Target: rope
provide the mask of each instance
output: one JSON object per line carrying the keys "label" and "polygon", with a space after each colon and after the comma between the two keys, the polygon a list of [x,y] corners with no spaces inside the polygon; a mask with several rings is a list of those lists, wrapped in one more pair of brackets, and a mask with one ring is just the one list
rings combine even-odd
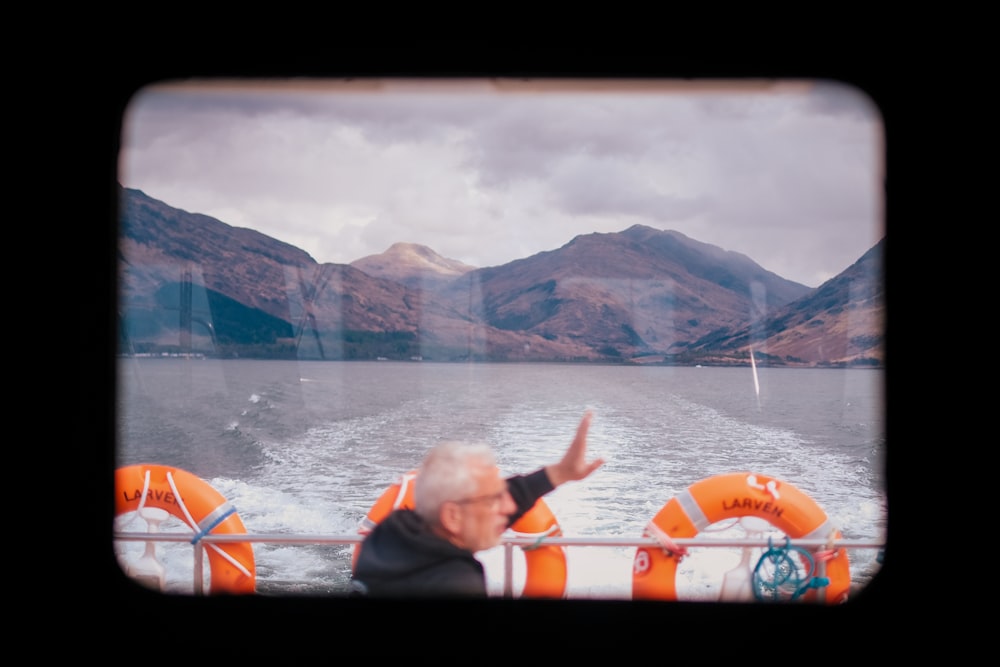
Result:
{"label": "rope", "polygon": [[837,555],[837,549],[827,549],[825,550],[819,551],[812,555],[814,559],[817,563],[826,562],[834,559]]}
{"label": "rope", "polygon": [[518,535],[526,537],[534,535],[538,535],[536,540],[533,544],[521,546],[523,551],[532,551],[541,548],[542,544],[546,538],[560,533],[560,528],[558,524],[555,524],[544,532],[531,534],[527,533],[518,533],[515,531],[511,531]]}
{"label": "rope", "polygon": [[721,532],[734,527],[740,523],[743,517],[737,516],[714,523],[699,531],[704,533],[715,532]]}
{"label": "rope", "polygon": [[416,475],[412,474],[403,474],[400,479],[400,486],[395,499],[392,505],[393,509],[398,509],[405,498],[408,485],[411,481],[415,480]]}
{"label": "rope", "polygon": [[[218,525],[219,521],[213,522],[211,526],[205,531],[199,532],[197,523],[193,518],[183,501],[183,499],[176,486],[171,472],[167,471],[167,480],[182,512],[186,518],[188,524],[195,533],[196,537],[191,543],[194,544],[201,539],[203,535]],[[227,552],[214,543],[209,543],[207,546],[212,549],[226,560],[248,578],[252,578],[252,576],[245,566],[234,558]],[[236,510],[232,510],[224,514],[223,519],[227,517]]]}
{"label": "rope", "polygon": [[[194,532],[197,532],[197,523],[186,507],[182,496],[179,492],[174,481],[172,473],[168,470],[166,474],[168,483],[180,509],[184,516],[185,521]],[[147,470],[147,475],[149,474]]]}
{"label": "rope", "polygon": [[[786,535],[784,547],[774,547],[771,537],[768,541],[768,550],[763,553],[753,572],[753,589],[756,599],[762,601],[787,599],[796,600],[811,589],[817,589],[829,585],[829,578],[813,576],[816,566],[816,558],[803,548],[790,545],[790,539]],[[817,553],[817,557],[824,561],[832,558],[835,552],[830,550]],[[769,578],[761,572],[769,565],[773,570]],[[806,571],[803,576],[799,571],[801,565]],[[799,565],[793,557],[789,553],[793,553],[798,557]]]}
{"label": "rope", "polygon": [[647,524],[647,532],[659,542],[667,555],[675,555],[679,558],[685,557],[688,553],[687,549],[674,543],[670,536],[652,521]]}
{"label": "rope", "polygon": [[150,472],[147,468],[144,473],[144,483],[139,503],[136,511],[138,515],[144,507],[146,500],[148,492],[150,477]]}

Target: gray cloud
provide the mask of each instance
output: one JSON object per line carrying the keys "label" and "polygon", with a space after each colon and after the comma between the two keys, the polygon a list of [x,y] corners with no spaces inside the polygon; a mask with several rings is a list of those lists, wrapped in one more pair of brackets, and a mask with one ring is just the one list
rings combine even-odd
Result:
{"label": "gray cloud", "polygon": [[609,92],[496,90],[486,81],[436,86],[426,82],[391,82],[379,88],[369,82],[335,85],[290,80],[263,85],[188,82],[144,88],[131,102],[124,118],[119,181],[179,208],[213,216],[229,224],[252,228],[307,250],[317,261],[344,263],[386,250],[395,241],[419,242],[445,256],[478,266],[495,265],[563,245],[579,234],[620,231],[635,223],[679,231],[695,239],[742,253],[781,276],[813,287],[845,269],[882,237],[883,130],[878,109],[857,89],[831,82],[727,90],[694,86]]}

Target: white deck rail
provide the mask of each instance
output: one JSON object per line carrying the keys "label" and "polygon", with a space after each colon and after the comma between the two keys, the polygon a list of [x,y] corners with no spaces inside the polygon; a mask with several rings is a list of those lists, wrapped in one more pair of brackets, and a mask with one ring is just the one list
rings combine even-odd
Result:
{"label": "white deck rail", "polygon": [[[233,534],[205,535],[194,545],[194,594],[203,594],[203,568],[205,545],[210,544],[239,543],[255,543],[311,545],[355,544],[363,541],[363,536],[356,534],[334,535],[310,534]],[[570,547],[575,546],[618,547],[661,546],[655,538],[601,537],[552,537],[544,537],[543,544]],[[784,547],[787,543],[765,538],[719,538],[696,537],[692,538],[674,538],[673,542],[680,547],[749,547],[753,548]],[[884,549],[884,541],[872,539],[842,539],[830,541],[823,539],[789,539],[787,545],[808,549],[813,548]],[[537,537],[505,536],[500,543],[504,549],[504,597],[513,597],[513,548],[534,545],[539,542]],[[191,533],[127,532],[115,532],[112,537],[116,541],[163,542],[191,542]]]}

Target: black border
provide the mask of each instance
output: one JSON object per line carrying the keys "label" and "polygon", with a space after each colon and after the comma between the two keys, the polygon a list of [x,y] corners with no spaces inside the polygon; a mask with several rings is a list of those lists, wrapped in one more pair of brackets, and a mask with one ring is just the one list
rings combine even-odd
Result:
{"label": "black border", "polygon": [[[530,76],[731,78],[735,77],[826,78],[848,82],[870,95],[882,113],[887,144],[886,229],[896,228],[901,200],[899,146],[905,142],[899,102],[906,87],[882,61],[846,62],[833,53],[816,59],[788,53],[774,58],[669,56],[656,50],[609,54],[555,48],[530,53],[509,51],[479,60],[456,57],[463,45],[389,55],[374,47],[356,51],[300,53],[293,61],[232,53],[211,60],[189,57],[111,69],[96,100],[100,166],[98,207],[104,234],[95,236],[90,215],[74,230],[87,249],[80,274],[94,275],[95,258],[100,268],[96,292],[103,317],[95,323],[93,301],[86,305],[78,321],[91,322],[85,350],[98,352],[81,359],[80,428],[97,447],[79,452],[84,487],[80,495],[97,524],[80,523],[80,536],[97,557],[94,571],[101,575],[90,595],[60,599],[64,611],[83,621],[95,612],[94,598],[100,599],[111,648],[158,635],[161,655],[176,649],[181,660],[192,643],[219,649],[212,654],[225,660],[228,649],[259,647],[282,656],[317,653],[332,659],[351,655],[354,649],[376,656],[397,653],[413,656],[451,650],[450,656],[465,655],[458,647],[472,640],[477,646],[470,655],[494,658],[559,657],[574,649],[591,656],[596,649],[663,659],[692,655],[709,661],[726,656],[766,659],[873,655],[844,649],[864,644],[858,636],[871,631],[881,643],[895,614],[913,598],[899,573],[900,535],[910,534],[896,461],[901,445],[895,439],[895,371],[886,373],[889,441],[886,456],[890,504],[889,538],[882,569],[862,593],[840,607],[581,601],[537,602],[493,600],[467,603],[389,602],[317,598],[196,598],[165,596],[135,586],[120,573],[109,544],[113,475],[115,427],[114,402],[115,279],[117,222],[117,167],[120,123],[131,96],[146,84],[165,79],[208,76],[269,77],[304,76]],[[885,257],[889,334],[898,318],[896,244],[895,236]],[[887,365],[898,362],[895,347],[887,341]],[[110,393],[93,392],[95,378],[102,379]],[[171,636],[173,649],[164,648],[164,636]],[[145,636],[142,628],[163,628]]]}

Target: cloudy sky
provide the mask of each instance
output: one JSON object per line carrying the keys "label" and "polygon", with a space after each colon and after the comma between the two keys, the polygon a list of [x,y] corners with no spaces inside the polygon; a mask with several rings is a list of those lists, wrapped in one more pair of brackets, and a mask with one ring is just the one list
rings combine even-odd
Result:
{"label": "cloudy sky", "polygon": [[122,122],[119,182],[180,209],[212,216],[232,226],[251,228],[305,250],[318,262],[348,263],[401,241],[426,245],[439,254],[478,267],[493,266],[562,246],[579,234],[617,232],[636,224],[678,231],[692,238],[743,254],[782,277],[815,287],[847,268],[884,236],[884,129],[877,105],[857,88],[834,82],[786,81],[649,81],[381,80],[254,80],[157,82],[139,90],[127,106]]}

